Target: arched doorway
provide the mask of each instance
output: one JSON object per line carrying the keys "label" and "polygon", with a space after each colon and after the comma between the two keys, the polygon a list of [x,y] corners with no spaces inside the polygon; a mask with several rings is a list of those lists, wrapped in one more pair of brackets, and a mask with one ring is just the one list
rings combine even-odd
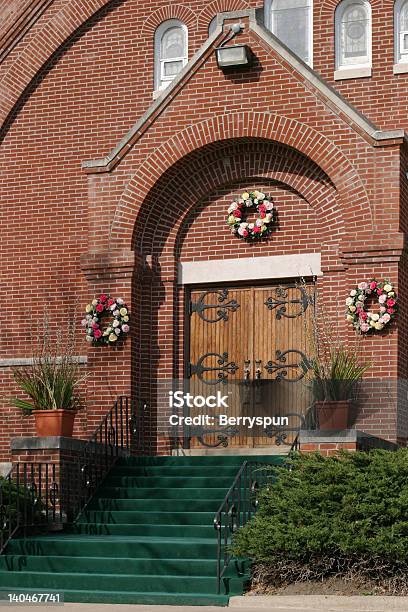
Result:
{"label": "arched doorway", "polygon": [[[305,339],[305,321],[310,311],[310,296],[306,297],[303,282],[309,283],[321,270],[321,262],[328,253],[338,252],[344,232],[343,220],[335,187],[326,174],[306,156],[285,145],[257,139],[222,141],[196,151],[179,161],[160,177],[140,209],[134,231],[134,249],[146,263],[143,277],[135,276],[133,294],[134,310],[137,314],[141,341],[132,357],[135,386],[140,389],[152,408],[149,423],[149,438],[156,449],[169,450],[168,445],[199,446],[203,438],[198,430],[171,430],[168,426],[168,391],[173,381],[193,381],[197,389],[205,385],[206,372],[222,374],[224,367],[235,369],[234,375],[239,387],[232,411],[237,413],[252,393],[251,412],[267,413],[274,401],[278,412],[288,412],[293,403],[304,412],[307,402],[300,382],[307,368],[307,356],[304,351]],[[225,224],[228,204],[244,190],[261,189],[274,200],[276,211],[273,232],[268,240],[248,244],[232,235]],[[264,446],[277,439],[258,429],[255,434],[226,436],[218,432],[205,435],[204,446]],[[214,300],[219,307],[234,301],[240,305],[228,315],[216,316],[217,322],[208,322],[202,311],[216,310]],[[299,384],[296,391],[282,393],[282,388],[289,380]],[[248,379],[254,383],[249,391]]]}

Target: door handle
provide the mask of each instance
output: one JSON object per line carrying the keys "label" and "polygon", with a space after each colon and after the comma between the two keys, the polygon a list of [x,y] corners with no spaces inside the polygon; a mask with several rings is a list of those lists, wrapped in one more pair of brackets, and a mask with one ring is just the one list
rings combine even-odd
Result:
{"label": "door handle", "polygon": [[256,360],[255,363],[256,368],[255,373],[255,404],[260,404],[262,400],[261,395],[262,387],[261,383],[262,367],[262,360]]}
{"label": "door handle", "polygon": [[255,378],[258,380],[262,379],[261,378],[262,370],[261,365],[262,367],[262,360],[256,360],[255,363],[256,367]]}
{"label": "door handle", "polygon": [[244,363],[244,380],[247,385],[249,382],[251,368],[250,367],[251,361],[249,360],[245,360]]}
{"label": "door handle", "polygon": [[250,379],[251,367],[250,369],[251,361],[249,360],[244,360],[244,386],[242,398],[242,405],[249,405],[250,403]]}

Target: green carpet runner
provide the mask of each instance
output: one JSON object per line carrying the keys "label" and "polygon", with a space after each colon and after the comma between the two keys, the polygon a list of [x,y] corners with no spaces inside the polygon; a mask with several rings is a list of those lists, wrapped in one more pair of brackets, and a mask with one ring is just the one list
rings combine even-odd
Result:
{"label": "green carpet runner", "polygon": [[65,601],[80,602],[194,605],[228,605],[229,595],[242,594],[246,577],[238,576],[232,563],[223,587],[223,593],[218,595],[216,588],[216,533],[213,526],[214,516],[244,459],[281,463],[284,458],[276,456],[257,457],[229,456],[196,456],[192,457],[145,457],[120,459],[83,514],[69,532],[13,539],[0,559],[0,591],[34,593],[54,591],[63,594]]}

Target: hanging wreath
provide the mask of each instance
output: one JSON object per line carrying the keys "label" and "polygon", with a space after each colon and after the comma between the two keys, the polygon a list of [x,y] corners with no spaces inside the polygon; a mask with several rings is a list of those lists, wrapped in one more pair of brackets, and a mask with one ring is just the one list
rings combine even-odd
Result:
{"label": "hanging wreath", "polygon": [[[346,299],[347,311],[346,317],[360,333],[367,333],[373,331],[380,331],[394,319],[398,311],[397,296],[392,285],[389,281],[378,281],[374,278],[369,281],[359,283],[357,287],[350,292],[350,296]],[[372,312],[367,309],[366,301],[370,296],[375,297],[378,301],[378,312]]]}
{"label": "hanging wreath", "polygon": [[[129,320],[129,316],[128,309],[122,298],[114,299],[109,294],[101,294],[99,298],[95,299],[85,307],[86,315],[82,321],[82,325],[85,329],[87,341],[94,344],[107,344],[112,345],[116,343],[118,339],[129,332],[130,328],[128,324]],[[101,324],[103,316],[107,313],[111,313],[112,319],[104,331]]]}
{"label": "hanging wreath", "polygon": [[[250,241],[258,240],[264,238],[270,234],[272,230],[273,212],[274,206],[270,198],[263,193],[256,190],[252,192],[244,192],[240,198],[231,203],[228,209],[227,225],[229,226],[232,233],[245,240]],[[249,223],[245,221],[246,215],[250,208],[257,208],[258,217],[254,223]]]}

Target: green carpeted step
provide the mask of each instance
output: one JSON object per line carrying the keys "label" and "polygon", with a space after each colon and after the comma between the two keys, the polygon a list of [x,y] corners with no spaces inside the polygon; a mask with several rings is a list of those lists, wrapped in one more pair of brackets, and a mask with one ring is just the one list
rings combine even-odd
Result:
{"label": "green carpeted step", "polygon": [[223,500],[229,487],[217,488],[219,487],[205,488],[185,487],[181,488],[169,487],[164,488],[130,487],[113,487],[103,486],[99,491],[99,496],[104,498],[125,499],[191,499],[212,499]]}
{"label": "green carpeted step", "polygon": [[189,495],[181,495],[176,498],[162,498],[154,496],[155,490],[150,497],[146,497],[126,499],[122,498],[110,498],[102,497],[92,499],[87,509],[96,510],[101,510],[138,511],[147,512],[159,508],[164,511],[185,511],[186,507],[192,512],[198,511],[207,512],[216,512],[225,495],[224,490],[219,496],[212,499],[198,497],[194,499],[194,491],[190,491]]}
{"label": "green carpeted step", "polygon": [[[114,472],[115,477],[130,476],[181,476],[186,477],[190,476],[194,477],[203,475],[203,466],[198,464],[194,465],[165,465],[143,466],[116,466]],[[205,476],[221,476],[228,477],[233,480],[241,464],[236,465],[222,465],[212,466],[214,465],[205,466]]]}
{"label": "green carpeted step", "polygon": [[71,527],[69,531],[76,534],[99,535],[124,535],[180,538],[185,537],[212,538],[216,538],[216,533],[212,523],[205,525],[177,525],[167,524],[163,525],[155,524],[131,524],[93,523],[77,523]]}
{"label": "green carpeted step", "polygon": [[187,476],[132,476],[120,476],[118,477],[114,474],[105,480],[104,487],[123,487],[128,489],[137,488],[152,488],[156,489],[165,488],[192,488],[197,489],[218,488],[222,488],[226,490],[230,487],[233,479],[229,476]]}
{"label": "green carpeted step", "polygon": [[[157,605],[192,606],[227,606],[229,601],[229,595],[222,595],[202,593],[184,593],[180,592],[175,594],[165,592],[161,593],[145,592],[121,592],[94,590],[95,591],[87,590],[66,589],[63,594],[65,602],[91,603]],[[38,589],[27,589],[20,589],[16,592],[29,593],[38,593]],[[8,585],[0,588],[0,592],[7,593],[11,590]]]}
{"label": "green carpeted step", "polygon": [[[73,572],[103,574],[110,573],[121,574],[156,574],[173,576],[182,575],[193,575],[214,577],[216,573],[216,559],[193,559],[155,558],[149,559],[143,558],[115,557],[113,561],[112,557],[60,556],[51,555],[47,556],[35,555],[0,555],[0,570],[19,572],[32,571],[37,572],[41,571],[48,572]],[[248,565],[241,562],[239,573],[247,573]]]}
{"label": "green carpeted step", "polygon": [[283,463],[287,458],[286,456],[276,455],[231,455],[227,456],[219,455],[196,455],[194,456],[177,456],[139,457],[124,457],[119,459],[117,465],[120,466],[144,466],[167,465],[200,465],[204,467],[212,465],[221,465],[223,466],[230,465],[237,466],[237,471],[244,461],[253,461],[263,463],[267,463],[279,465]]}
{"label": "green carpeted step", "polygon": [[193,525],[212,525],[214,517],[214,512],[209,512],[167,511],[148,511],[144,512],[140,511],[118,511],[114,510],[110,511],[104,511],[86,510],[79,518],[77,524],[90,523],[106,523],[121,524],[128,523],[139,524],[148,523],[152,524]]}
{"label": "green carpeted step", "polygon": [[113,536],[65,535],[37,537],[23,539],[15,539],[10,542],[6,550],[6,554],[52,555],[121,557],[156,558],[164,557],[169,558],[193,558],[216,559],[216,538],[170,538],[147,536]]}
{"label": "green carpeted step", "polygon": [[67,532],[13,539],[0,559],[0,590],[29,593],[41,590],[63,592],[66,601],[78,602],[187,605],[227,605],[230,594],[241,594],[249,573],[248,560],[238,560],[231,562],[223,580],[222,595],[216,595],[217,547],[217,534],[213,526],[214,516],[243,461],[247,459],[281,466],[287,457],[267,456],[219,456],[189,457],[142,457],[120,458],[75,525],[70,527]]}
{"label": "green carpeted step", "polygon": [[[57,591],[62,591],[74,587],[79,590],[97,590],[102,584],[105,591],[132,591],[182,593],[216,593],[216,577],[203,576],[179,575],[176,580],[174,576],[161,575],[107,574],[79,573],[65,572],[35,572],[27,571],[23,573],[10,571],[6,573],[0,573],[0,588],[8,587],[33,589],[38,588]],[[238,593],[242,588],[242,578],[229,578],[224,581],[226,593]]]}

